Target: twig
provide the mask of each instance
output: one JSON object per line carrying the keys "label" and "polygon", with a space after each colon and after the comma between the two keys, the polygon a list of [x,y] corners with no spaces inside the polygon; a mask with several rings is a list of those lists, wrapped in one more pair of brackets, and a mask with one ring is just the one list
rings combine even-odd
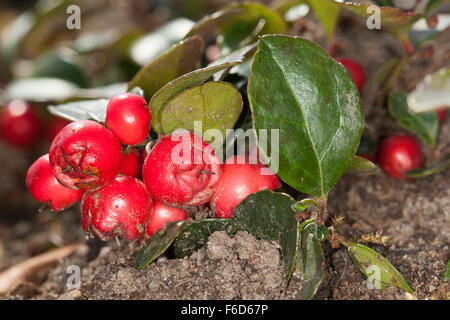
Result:
{"label": "twig", "polygon": [[31,280],[36,273],[57,264],[58,260],[62,260],[72,254],[79,246],[78,242],[65,247],[49,251],[19,263],[0,273],[0,295],[6,294],[16,287],[19,284]]}

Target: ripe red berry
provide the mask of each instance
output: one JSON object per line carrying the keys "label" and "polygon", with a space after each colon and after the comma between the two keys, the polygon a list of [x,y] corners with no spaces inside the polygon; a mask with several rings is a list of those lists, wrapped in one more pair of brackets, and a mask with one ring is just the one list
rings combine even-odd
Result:
{"label": "ripe red berry", "polygon": [[45,154],[33,163],[28,170],[26,177],[26,187],[31,193],[34,199],[40,202],[48,204],[53,211],[60,211],[69,207],[81,199],[84,191],[70,189],[60,184],[53,173],[53,169],[49,161],[48,154]]}
{"label": "ripe red berry", "polygon": [[266,166],[259,164],[249,164],[248,158],[243,156],[234,156],[231,164],[229,159],[223,166],[223,170],[222,175],[217,185],[213,196],[211,200],[211,204],[216,214],[216,218],[231,218],[234,210],[239,203],[251,194],[263,190],[273,190],[279,188],[281,185],[280,181],[275,174],[269,175],[262,175],[260,170]]}
{"label": "ripe red berry", "polygon": [[347,68],[347,69],[350,73],[359,91],[361,91],[365,83],[365,73],[363,67],[357,62],[351,59],[342,57],[343,58],[335,59],[339,62]]}
{"label": "ripe red berry", "polygon": [[92,190],[100,188],[107,185],[112,182],[119,172],[122,159],[122,149],[120,143],[113,133],[99,123],[88,120],[83,120],[71,123],[62,129],[55,138],[50,148],[49,157],[56,177],[61,184],[73,189]]}
{"label": "ripe red berry", "polygon": [[148,236],[152,236],[155,232],[161,229],[166,223],[170,222],[174,222],[188,219],[188,214],[185,210],[178,208],[167,206],[158,201],[154,200],[153,203],[153,207],[146,230]]}
{"label": "ripe red berry", "polygon": [[144,234],[152,208],[152,200],[143,182],[133,177],[123,176],[118,176],[112,183],[105,187],[96,191],[86,192],[83,197],[82,202],[82,227],[86,232],[90,230],[96,234],[100,239],[109,240],[114,237],[125,238],[129,240],[133,240]]}
{"label": "ripe red berry", "polygon": [[6,107],[1,110],[0,115],[0,134],[4,141],[13,146],[25,149],[33,147],[39,142],[41,136],[42,126],[42,122],[38,115],[33,110],[31,106],[27,102],[20,100],[13,100]]}
{"label": "ripe red berry", "polygon": [[436,112],[438,116],[440,124],[441,123],[443,123],[446,119],[446,109],[439,109],[441,110],[437,110]]}
{"label": "ripe red berry", "polygon": [[71,122],[67,120],[59,117],[52,117],[46,128],[46,132],[45,132],[47,140],[50,142],[54,141],[53,140],[59,132],[60,131]]}
{"label": "ripe red berry", "polygon": [[120,172],[121,174],[138,178],[141,176],[143,159],[142,161],[142,159],[141,152],[138,150],[134,148],[129,153],[124,155],[123,158],[121,167]]}
{"label": "ripe red berry", "polygon": [[125,93],[114,96],[108,103],[106,115],[106,123],[108,127],[119,139],[124,144],[131,145],[135,145],[143,141],[149,134],[151,126],[151,113],[144,98],[138,95],[129,93]]}
{"label": "ripe red berry", "polygon": [[419,168],[423,166],[423,156],[418,142],[410,135],[394,135],[384,139],[381,143],[378,152],[377,158],[379,164],[384,171],[391,176],[398,179],[406,179],[405,172],[409,170]]}
{"label": "ripe red berry", "polygon": [[143,170],[143,179],[152,197],[153,198],[169,206],[181,207],[190,205],[195,206],[208,202],[214,192],[214,188],[220,178],[222,166],[212,147],[200,137],[185,131],[181,133],[177,132],[164,136],[157,142],[148,155],[144,163]]}

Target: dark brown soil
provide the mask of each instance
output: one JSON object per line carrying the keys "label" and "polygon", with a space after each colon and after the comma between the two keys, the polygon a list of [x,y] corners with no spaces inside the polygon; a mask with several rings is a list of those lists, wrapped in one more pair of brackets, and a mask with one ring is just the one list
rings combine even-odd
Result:
{"label": "dark brown soil", "polygon": [[[83,243],[76,253],[32,283],[22,284],[3,298],[14,299],[293,299],[300,285],[298,275],[294,274],[288,287],[283,279],[283,264],[276,244],[258,240],[243,231],[232,238],[222,232],[214,233],[205,247],[184,259],[170,259],[165,255],[140,272],[134,268],[138,245],[112,242],[105,244],[95,240],[86,240],[81,228],[79,208],[75,207],[61,214],[46,212],[38,213],[39,206],[26,191],[23,183],[26,170],[34,157],[0,145],[0,199],[2,209],[0,213],[0,271],[39,253],[74,242]],[[325,279],[314,299],[450,299],[450,284],[443,282],[445,264],[450,257],[450,170],[429,177],[408,182],[394,180],[383,174],[372,176],[344,176],[329,196],[330,215],[344,215],[343,230],[348,238],[355,239],[364,234],[382,231],[384,235],[392,237],[392,241],[388,246],[368,245],[383,254],[403,275],[415,291],[415,296],[410,296],[395,288],[388,288],[382,292],[369,288],[364,277],[352,264],[344,248],[333,249],[325,243]],[[356,33],[352,29],[365,30],[351,16],[343,17],[343,28],[337,35],[337,54],[350,56],[363,63],[369,77],[379,65],[402,50],[392,38],[384,33],[367,31]],[[438,42],[430,58],[424,61],[419,54],[402,78],[398,88],[407,88],[420,74],[449,64],[448,32]],[[401,131],[395,123],[388,119],[385,107],[376,104],[372,86],[368,85],[363,94],[365,115],[368,121],[368,131],[376,141],[389,131]],[[448,120],[441,128],[436,158],[450,152],[450,124]],[[67,290],[66,284],[68,277],[67,268],[73,264],[81,268],[81,290]],[[306,21],[301,33],[313,39],[321,37],[314,21]],[[206,207],[191,213],[196,221],[211,214]],[[427,146],[422,149],[428,154]],[[47,146],[43,146],[42,154]]]}

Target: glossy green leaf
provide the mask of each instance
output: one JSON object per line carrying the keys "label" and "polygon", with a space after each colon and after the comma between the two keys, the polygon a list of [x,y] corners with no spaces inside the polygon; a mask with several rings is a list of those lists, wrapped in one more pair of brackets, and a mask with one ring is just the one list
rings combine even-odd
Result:
{"label": "glossy green leaf", "polygon": [[450,260],[448,260],[446,266],[444,277],[444,281],[447,282],[450,280]]}
{"label": "glossy green leaf", "polygon": [[316,0],[308,0],[309,5],[310,5],[318,19],[324,27],[326,31],[327,37],[329,42],[333,40],[336,27],[340,11],[340,7],[336,3],[332,1]]}
{"label": "glossy green leaf", "polygon": [[352,159],[351,163],[347,171],[347,173],[360,175],[371,175],[380,173],[381,171],[379,167],[371,161],[359,156],[355,155]]}
{"label": "glossy green leaf", "polygon": [[235,209],[231,220],[230,233],[234,234],[238,231],[246,231],[255,236],[256,238],[269,241],[275,241],[279,243],[281,248],[281,254],[286,266],[286,278],[289,279],[295,263],[295,257],[297,253],[297,242],[299,234],[298,228],[298,224],[291,209],[292,204],[296,201],[286,194],[266,190],[252,194],[242,201]]}
{"label": "glossy green leaf", "polygon": [[396,268],[392,266],[390,262],[377,252],[363,245],[354,243],[348,243],[346,246],[353,262],[358,269],[367,277],[369,282],[377,289],[382,290],[391,286],[395,286],[409,293],[413,293],[412,289]]}
{"label": "glossy green leaf", "polygon": [[417,113],[435,110],[441,108],[450,107],[450,68],[444,68],[434,73],[427,75],[416,87],[415,89],[408,94],[408,104],[412,112]]}
{"label": "glossy green leaf", "polygon": [[296,267],[301,275],[302,279],[302,286],[296,295],[296,299],[301,300],[309,300],[313,298],[317,291],[323,279],[324,275],[323,265],[324,261],[324,255],[317,234],[318,230],[317,225],[313,222],[308,225],[302,230],[298,244],[298,252],[296,260]]}
{"label": "glossy green leaf", "polygon": [[392,92],[388,99],[388,106],[390,114],[398,121],[400,125],[411,132],[417,134],[429,144],[432,146],[436,145],[437,136],[439,127],[439,120],[437,114],[434,112],[428,112],[416,114],[411,113],[408,106],[406,93],[400,92]]}
{"label": "glossy green leaf", "polygon": [[177,258],[182,258],[191,255],[194,251],[199,249],[204,246],[207,242],[211,234],[217,231],[227,231],[230,225],[231,220],[225,219],[205,219],[198,222],[192,223],[183,230],[178,237],[175,243],[175,253]]}
{"label": "glossy green leaf", "polygon": [[105,122],[107,105],[109,100],[105,99],[97,99],[95,100],[90,100],[76,101],[58,105],[50,105],[48,109],[50,113],[68,120],[73,121],[93,119],[99,122]]}
{"label": "glossy green leaf", "polygon": [[176,238],[183,230],[186,227],[187,223],[186,221],[179,221],[175,222],[170,222],[162,229],[153,234],[149,240],[145,248],[141,250],[136,260],[136,269],[143,269],[154,260],[164,253]]}
{"label": "glossy green leaf", "polygon": [[276,2],[275,0],[271,7],[274,10],[286,18],[286,13],[293,8],[308,2],[308,0],[277,0]]}
{"label": "glossy green leaf", "polygon": [[195,35],[199,35],[205,38],[213,32],[217,32],[222,25],[226,23],[232,18],[237,16],[243,13],[243,10],[239,8],[226,8],[204,17],[195,24],[188,33],[185,37],[189,37]]}
{"label": "glossy green leaf", "polygon": [[[413,12],[407,12],[397,8],[391,7],[380,7],[380,25],[381,29],[386,29],[400,39],[404,40],[408,38],[408,32],[413,24],[423,16],[421,14]],[[347,2],[334,0],[335,4],[336,3],[344,9],[350,11],[366,20],[375,13],[367,8],[372,4]]]}
{"label": "glossy green leaf", "polygon": [[248,44],[257,36],[260,35],[276,33],[286,33],[287,27],[283,19],[279,14],[260,3],[254,2],[246,2],[242,3],[233,3],[226,7],[229,9],[240,9],[244,12],[231,19],[227,23],[222,26],[219,44],[223,47],[233,50]]}
{"label": "glossy green leaf", "polygon": [[446,156],[439,160],[431,166],[426,168],[413,169],[406,172],[406,176],[410,177],[411,178],[421,178],[444,171],[445,169],[450,168],[450,154],[447,154]]}
{"label": "glossy green leaf", "polygon": [[240,93],[232,84],[224,82],[211,82],[183,91],[169,101],[160,112],[160,122],[161,134],[166,134],[178,129],[186,129],[190,131],[194,131],[194,121],[201,121],[203,131],[211,129],[216,129],[221,131],[223,137],[226,137],[226,130],[233,128],[242,110],[243,105],[243,101]]}
{"label": "glossy green leaf", "polygon": [[[258,45],[258,50],[254,57],[248,88],[249,99],[253,114],[253,124],[259,138],[260,129],[279,130],[279,145],[272,148],[270,157],[275,160],[278,151],[279,167],[277,175],[290,186],[304,193],[320,197],[325,196],[342,175],[346,172],[357,149],[363,126],[363,118],[359,93],[351,77],[343,66],[335,61],[321,48],[312,42],[302,38],[269,35],[261,38]],[[268,134],[268,145],[272,145],[271,134]]]}
{"label": "glossy green leaf", "polygon": [[167,103],[179,93],[187,89],[203,84],[216,73],[229,68],[242,62],[242,60],[238,60],[218,65],[211,66],[193,71],[178,78],[168,83],[155,94],[153,96],[149,103],[149,107],[152,113],[152,127],[155,132],[160,133],[164,132],[161,126],[161,111]]}
{"label": "glossy green leaf", "polygon": [[170,81],[178,77],[194,70],[200,67],[200,63],[203,52],[204,42],[200,36],[193,36],[182,41],[171,49],[154,60],[139,71],[130,82],[128,88],[130,89],[137,86],[141,87],[145,93],[145,98],[148,100],[160,89]]}

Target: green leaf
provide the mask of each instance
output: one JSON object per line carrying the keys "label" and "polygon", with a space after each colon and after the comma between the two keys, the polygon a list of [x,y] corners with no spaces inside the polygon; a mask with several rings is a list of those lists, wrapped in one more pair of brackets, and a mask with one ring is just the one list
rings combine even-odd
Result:
{"label": "green leaf", "polygon": [[324,272],[323,268],[324,256],[318,237],[317,239],[318,230],[323,233],[323,229],[319,229],[313,221],[303,229],[298,244],[298,252],[296,260],[296,267],[300,273],[302,278],[302,286],[296,295],[296,299],[301,300],[309,300],[313,298],[317,291],[324,277]]}
{"label": "green leaf", "polygon": [[448,154],[440,160],[435,163],[431,166],[427,168],[425,168],[413,169],[406,172],[406,176],[412,178],[420,178],[427,177],[427,176],[441,172],[446,169],[450,167],[450,154]]}
{"label": "green leaf", "polygon": [[[253,124],[259,139],[260,129],[279,130],[279,148],[273,147],[271,158],[279,159],[277,175],[290,186],[304,193],[320,197],[325,196],[342,175],[346,172],[357,149],[363,127],[363,117],[359,93],[351,77],[343,66],[335,61],[319,46],[305,39],[287,36],[270,35],[261,38],[258,45],[258,50],[254,57],[248,88],[249,99],[253,114]],[[268,134],[268,145],[272,145],[272,134]]]}
{"label": "green leaf", "polygon": [[222,47],[226,48],[231,51],[250,43],[256,36],[260,35],[276,33],[287,33],[287,27],[283,19],[277,12],[273,11],[264,5],[256,2],[246,2],[242,3],[233,3],[226,7],[229,9],[240,9],[244,12],[229,20],[228,23],[224,24],[221,29],[221,35],[219,43]]}
{"label": "green leaf", "polygon": [[413,133],[417,134],[431,146],[435,146],[439,127],[439,120],[437,114],[434,112],[429,112],[417,114],[412,114],[409,110],[406,93],[400,92],[392,92],[388,99],[388,106],[391,116],[397,120],[402,127]]}
{"label": "green leaf", "polygon": [[326,31],[328,42],[332,42],[333,40],[336,27],[340,11],[340,7],[336,3],[332,1],[314,0],[308,0],[309,5],[310,5],[317,17],[324,27]]}
{"label": "green leaf", "polygon": [[129,54],[134,62],[135,62],[139,65],[144,66],[154,60],[154,59],[168,50],[175,44],[182,40],[186,35],[187,31],[191,29],[195,22],[185,18],[177,18],[166,23],[160,27],[135,41],[129,46]]}
{"label": "green leaf", "polygon": [[241,63],[231,68],[228,68],[215,74],[213,79],[216,81],[221,81],[226,77],[228,73],[239,73],[239,72],[243,70],[238,70],[234,72],[234,69],[241,68],[244,64],[246,62],[252,57],[256,50],[256,43],[254,43],[249,45],[235,51],[225,56],[221,57],[217,59],[208,66],[220,65],[229,62],[237,61],[241,61]]}
{"label": "green leaf", "polygon": [[371,175],[380,173],[381,171],[379,167],[371,161],[359,156],[355,155],[352,159],[351,163],[347,171],[347,173],[353,174],[364,175]]}
{"label": "green leaf", "polygon": [[81,87],[87,87],[87,80],[82,70],[76,65],[74,57],[69,54],[67,54],[63,51],[53,51],[53,50],[40,55],[34,62],[33,67],[29,76],[32,77],[42,77],[63,79],[73,83]]}
{"label": "green leaf", "polygon": [[227,231],[230,225],[230,220],[226,219],[204,219],[204,220],[197,222],[192,223],[183,230],[178,237],[175,243],[175,254],[177,258],[182,258],[191,255],[194,251],[199,249],[204,246],[207,242],[211,234],[217,231]]}
{"label": "green leaf", "polygon": [[155,94],[154,94],[149,103],[149,107],[152,113],[152,127],[155,132],[160,133],[164,132],[161,126],[161,112],[167,103],[178,94],[183,91],[190,88],[201,85],[218,72],[224,70],[240,63],[243,61],[238,59],[238,60],[218,65],[211,66],[193,71],[178,78],[168,83]]}
{"label": "green leaf", "polygon": [[90,100],[76,101],[58,105],[51,105],[47,108],[51,114],[64,118],[68,120],[73,121],[93,119],[99,122],[105,122],[107,105],[109,100],[105,99],[98,99],[94,100]]}
{"label": "green leaf", "polygon": [[411,110],[415,113],[430,111],[445,107],[450,107],[450,68],[444,68],[434,73],[426,76],[416,87],[413,91],[408,94],[408,104]]}
{"label": "green leaf", "polygon": [[292,204],[296,201],[286,194],[266,190],[252,194],[242,201],[235,209],[231,221],[230,234],[234,234],[238,231],[246,231],[259,239],[279,242],[281,249],[281,256],[285,263],[286,267],[286,278],[289,279],[294,267],[297,250],[296,246],[298,238],[298,224],[291,209]]}
{"label": "green leaf", "polygon": [[195,35],[199,35],[205,38],[213,32],[217,32],[220,27],[224,24],[228,22],[231,18],[235,17],[244,12],[239,8],[227,8],[222,10],[221,10],[209,15],[207,15],[197,22],[191,29],[185,37],[189,37]]}
{"label": "green leaf", "polygon": [[154,234],[153,235],[148,242],[145,248],[141,250],[137,258],[136,263],[136,269],[143,269],[154,260],[164,253],[176,238],[183,230],[186,227],[187,223],[186,221],[178,221],[174,222],[167,223],[165,227]]}
{"label": "green leaf", "polygon": [[444,277],[444,281],[447,282],[450,280],[450,260],[448,260],[446,266]]}
{"label": "green leaf", "polygon": [[203,51],[204,43],[203,39],[199,35],[185,39],[171,49],[154,60],[139,71],[130,82],[128,86],[129,89],[138,86],[144,90],[146,99],[148,100],[160,89],[170,81],[182,75],[192,71],[200,67],[200,63]]}
{"label": "green leaf", "polygon": [[348,243],[346,246],[353,262],[358,269],[365,275],[375,288],[382,290],[391,286],[395,286],[409,293],[413,293],[412,289],[396,268],[392,266],[390,262],[377,252],[363,245],[354,243]]}
{"label": "green leaf", "polygon": [[[408,40],[408,33],[413,24],[423,16],[421,14],[412,12],[406,12],[400,9],[392,7],[380,7],[380,19],[381,29],[386,29],[399,39],[404,40]],[[334,0],[333,1],[346,10],[350,11],[366,20],[374,14],[372,10],[367,10],[371,4],[346,2]]]}
{"label": "green leaf", "polygon": [[[183,91],[169,101],[160,112],[160,122],[161,134],[166,134],[178,129],[186,129],[190,131],[194,131],[194,121],[201,121],[203,132],[210,129],[216,129],[221,131],[224,138],[226,135],[226,130],[233,128],[242,110],[243,105],[243,101],[240,93],[232,84],[223,82],[207,82],[205,84]],[[204,138],[208,141],[210,139]]]}

